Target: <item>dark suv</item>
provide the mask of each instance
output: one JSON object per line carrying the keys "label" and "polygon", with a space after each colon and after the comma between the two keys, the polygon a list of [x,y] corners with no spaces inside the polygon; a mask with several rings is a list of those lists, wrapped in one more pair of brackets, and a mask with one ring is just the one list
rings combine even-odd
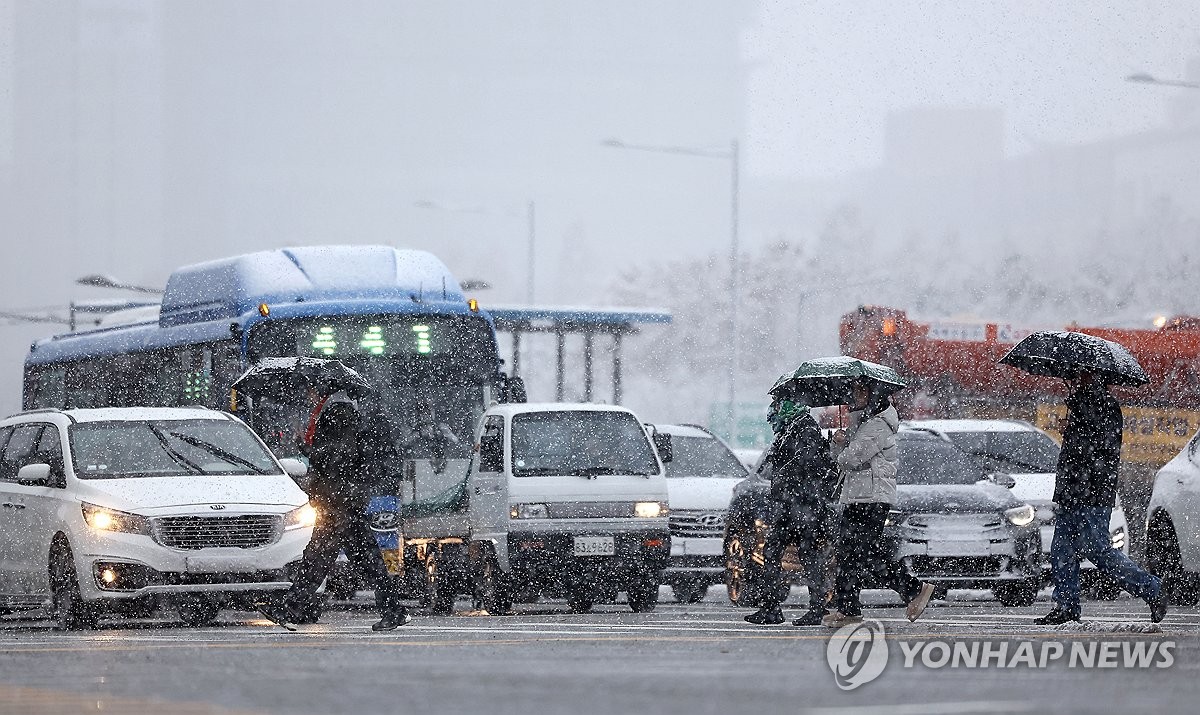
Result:
{"label": "dark suv", "polygon": [[[908,572],[935,584],[943,592],[950,587],[991,589],[1004,606],[1029,605],[1034,601],[1041,584],[1040,556],[1041,540],[1033,508],[1015,498],[1009,490],[990,481],[981,469],[951,444],[927,432],[902,429],[897,436],[899,454],[897,499],[883,533],[892,553]],[[762,599],[762,563],[770,469],[760,462],[758,469],[735,487],[727,516],[725,542],[726,582],[732,603],[742,606],[758,606]],[[802,572],[792,549],[787,550],[784,561],[785,574],[794,582]]]}

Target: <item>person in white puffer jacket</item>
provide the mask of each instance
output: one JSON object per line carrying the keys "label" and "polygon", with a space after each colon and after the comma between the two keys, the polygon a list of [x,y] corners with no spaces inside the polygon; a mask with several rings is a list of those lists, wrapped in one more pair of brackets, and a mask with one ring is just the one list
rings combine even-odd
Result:
{"label": "person in white puffer jacket", "polygon": [[893,560],[883,540],[883,531],[890,508],[896,501],[896,480],[898,456],[895,436],[899,423],[897,411],[886,394],[872,392],[870,381],[860,381],[854,385],[849,430],[838,430],[833,434],[831,450],[841,474],[839,502],[842,506],[836,556],[838,568],[835,589],[834,610],[822,618],[822,624],[833,628],[862,621],[860,595],[863,581],[870,575],[873,582],[894,589],[907,604],[906,616],[913,622],[921,615],[933,592],[932,584],[924,583],[904,570],[901,564]]}

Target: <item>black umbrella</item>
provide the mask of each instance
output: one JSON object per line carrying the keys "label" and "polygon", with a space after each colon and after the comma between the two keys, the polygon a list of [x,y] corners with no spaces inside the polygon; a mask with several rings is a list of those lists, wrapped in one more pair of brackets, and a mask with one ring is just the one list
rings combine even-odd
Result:
{"label": "black umbrella", "polygon": [[372,392],[372,388],[362,376],[338,360],[302,357],[284,357],[280,358],[263,358],[244,373],[231,385],[234,389],[257,398],[264,398],[281,403],[294,402],[311,387],[324,395],[344,390],[351,398],[359,398]]}
{"label": "black umbrella", "polygon": [[999,362],[1038,375],[1070,379],[1082,371],[1096,373],[1105,383],[1132,386],[1148,384],[1149,379],[1140,364],[1126,348],[1118,343],[1084,333],[1061,331],[1040,331],[1027,336],[1011,349]]}

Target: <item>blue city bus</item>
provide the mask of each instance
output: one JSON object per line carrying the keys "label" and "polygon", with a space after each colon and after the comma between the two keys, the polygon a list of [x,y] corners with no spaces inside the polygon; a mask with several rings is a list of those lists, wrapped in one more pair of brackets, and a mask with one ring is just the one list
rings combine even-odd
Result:
{"label": "blue city bus", "polygon": [[475,426],[484,409],[503,386],[494,321],[462,292],[462,288],[444,264],[430,253],[382,246],[322,246],[264,251],[183,267],[170,275],[160,305],[131,311],[93,329],[59,335],[34,343],[25,362],[23,400],[24,408],[200,405],[233,411],[247,420],[279,456],[296,456],[296,440],[306,425],[306,408],[293,404],[256,403],[232,392],[232,382],[253,362],[268,356],[307,356],[337,358],[359,372],[376,388],[365,407],[386,413],[410,458],[433,463],[440,473],[449,460],[469,460]]}

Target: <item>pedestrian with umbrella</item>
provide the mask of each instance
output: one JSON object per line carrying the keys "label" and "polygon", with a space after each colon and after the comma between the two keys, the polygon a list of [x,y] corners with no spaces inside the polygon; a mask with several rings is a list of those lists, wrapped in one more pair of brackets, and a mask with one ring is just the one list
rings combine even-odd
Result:
{"label": "pedestrian with umbrella", "polygon": [[1150,381],[1132,354],[1120,344],[1082,333],[1041,331],[1027,336],[999,361],[1037,375],[1063,378],[1068,385],[1067,418],[1057,465],[1053,500],[1056,504],[1054,533],[1050,554],[1054,608],[1035,622],[1040,625],[1056,625],[1081,619],[1079,560],[1087,557],[1099,570],[1116,580],[1128,593],[1146,600],[1152,622],[1160,622],[1166,615],[1169,595],[1161,580],[1143,569],[1111,544],[1108,527],[1116,498],[1123,427],[1121,407],[1109,391],[1109,384],[1140,386]]}
{"label": "pedestrian with umbrella", "polygon": [[768,529],[764,544],[763,595],[759,610],[744,617],[746,621],[758,625],[780,624],[785,620],[780,604],[787,591],[782,572],[783,554],[789,544],[794,545],[804,570],[804,578],[809,594],[808,612],[793,621],[794,625],[818,626],[826,612],[827,579],[826,572],[831,550],[828,546],[834,521],[831,503],[836,483],[828,442],[824,437],[807,404],[777,395],[769,406],[767,418],[776,437],[759,469],[771,469],[771,484],[766,519]]}
{"label": "pedestrian with umbrella", "polygon": [[934,588],[909,574],[889,554],[882,535],[888,513],[896,500],[897,449],[895,436],[900,420],[889,396],[907,384],[892,368],[845,356],[807,360],[792,373],[781,378],[771,390],[772,394],[788,394],[815,406],[848,404],[851,410],[848,429],[839,429],[833,434],[831,452],[839,472],[838,488],[841,513],[838,523],[834,608],[820,620],[822,625],[834,628],[862,621],[860,592],[867,577],[898,592],[907,605],[906,616],[913,622],[923,614]]}
{"label": "pedestrian with umbrella", "polygon": [[[283,400],[300,386],[315,403],[309,429],[305,432],[303,450],[310,460],[310,477],[306,491],[319,516],[290,588],[281,601],[259,605],[264,615],[279,624],[314,621],[319,608],[316,592],[343,549],[352,563],[360,567],[374,587],[381,619],[371,627],[375,631],[390,631],[411,620],[401,602],[400,582],[388,571],[369,523],[367,508],[372,496],[395,490],[387,466],[379,462],[381,457],[395,454],[394,443],[383,419],[360,420],[359,409],[348,393],[364,396],[371,390],[362,378],[338,361],[309,358],[288,358],[254,366],[234,383],[235,388],[257,397],[269,395]],[[279,361],[301,361],[290,374]]]}

